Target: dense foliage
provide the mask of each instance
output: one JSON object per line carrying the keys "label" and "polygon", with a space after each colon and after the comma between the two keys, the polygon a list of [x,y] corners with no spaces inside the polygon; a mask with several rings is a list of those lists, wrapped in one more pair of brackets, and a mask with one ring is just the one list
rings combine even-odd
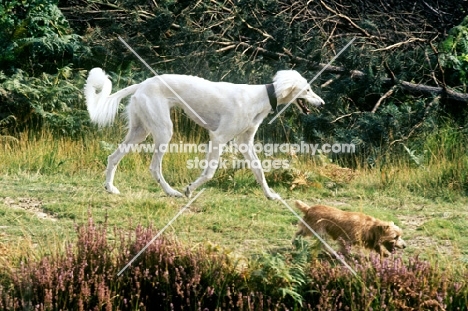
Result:
{"label": "dense foliage", "polygon": [[[327,103],[326,108],[303,118],[293,109],[288,109],[280,120],[281,126],[263,124],[257,138],[264,141],[292,141],[307,140],[319,143],[337,141],[356,144],[361,157],[358,161],[366,161],[382,152],[402,150],[401,142],[413,148],[424,135],[438,129],[443,116],[454,120],[458,126],[463,126],[466,119],[466,104],[443,95],[427,93],[410,93],[399,86],[398,81],[409,81],[423,85],[436,86],[458,92],[466,92],[467,54],[466,8],[461,3],[450,1],[429,1],[410,4],[404,1],[394,1],[389,7],[370,1],[351,1],[345,5],[339,1],[281,2],[277,0],[224,2],[206,1],[99,1],[92,0],[70,1],[43,0],[25,1],[16,0],[0,4],[0,130],[4,135],[13,134],[28,128],[49,127],[56,133],[76,136],[86,132],[89,124],[81,91],[87,71],[94,66],[103,67],[113,78],[116,89],[141,80],[152,75],[119,40],[119,36],[127,42],[159,73],[170,72],[197,75],[210,79],[244,83],[268,83],[278,69],[294,68],[310,79],[354,36],[358,39],[313,84],[313,88]],[[196,125],[179,113],[181,131],[189,131]],[[352,164],[357,160],[346,156],[343,163]]]}
{"label": "dense foliage", "polygon": [[453,85],[461,84],[461,86],[465,92],[467,91],[468,81],[468,15],[459,26],[457,26],[450,30],[449,35],[441,44],[441,52],[440,61],[445,69],[449,70],[449,74],[445,75]]}
{"label": "dense foliage", "polygon": [[71,29],[67,20],[57,6],[55,1],[47,0],[38,0],[26,1],[15,0],[2,3],[0,7],[0,48],[2,52],[0,56],[0,68],[10,74],[19,69],[38,75],[43,72],[56,72],[58,68],[73,62],[76,54],[84,48],[78,35]]}
{"label": "dense foliage", "polygon": [[[121,36],[158,71],[199,75],[210,79],[237,82],[268,83],[276,70],[293,67],[310,77],[320,62],[325,62],[355,35],[360,39],[336,64],[352,70],[362,70],[367,77],[357,82],[348,76],[338,77],[336,73],[326,73],[314,83],[314,87],[326,100],[332,108],[324,113],[327,123],[345,113],[370,111],[387,87],[381,82],[386,74],[384,64],[400,79],[422,82],[449,83],[447,87],[456,87],[461,83],[461,90],[466,89],[466,28],[463,23],[457,26],[467,12],[463,7],[448,1],[420,4],[409,8],[405,1],[397,1],[392,7],[393,11],[369,1],[363,2],[356,1],[345,7],[338,2],[324,1],[308,4],[296,2],[286,3],[271,0],[258,2],[243,1],[218,3],[211,1],[188,2],[166,1],[155,2],[139,1],[124,1],[119,4],[106,1],[67,1],[43,0],[25,1],[15,0],[0,4],[0,72],[0,121],[4,132],[37,124],[61,129],[65,134],[74,134],[79,130],[78,123],[87,124],[86,115],[75,110],[84,110],[80,89],[83,83],[82,71],[97,65],[127,77],[136,76],[127,70],[143,71],[139,78],[150,75],[116,37]],[[411,106],[420,115],[433,100],[429,96],[420,100],[396,92],[389,102],[393,110],[406,111],[405,106]],[[332,125],[339,132],[355,123],[356,118]],[[298,119],[294,114],[286,117],[286,127],[292,126],[297,138],[301,137],[291,118]],[[415,118],[397,139],[404,138],[419,119]],[[310,134],[318,128],[307,126],[304,133],[306,137],[318,139],[317,135]],[[414,17],[409,21],[401,16],[411,9]],[[439,62],[436,40],[443,41]],[[321,89],[318,85],[330,79],[336,81]],[[400,47],[384,48],[405,40]],[[360,127],[352,127],[357,134],[363,133]],[[453,27],[447,39],[443,33]],[[338,134],[332,130],[325,135],[332,136]],[[273,131],[274,135],[285,135],[280,131]],[[409,26],[418,27],[413,31],[407,30]],[[367,143],[375,146],[375,139]],[[437,16],[437,23],[430,23]],[[47,90],[55,87],[58,91]]]}
{"label": "dense foliage", "polygon": [[87,123],[82,102],[81,87],[77,83],[82,79],[82,75],[73,69],[73,64],[80,55],[86,52],[87,48],[81,41],[80,36],[74,33],[65,17],[57,6],[55,1],[47,0],[19,1],[3,2],[0,6],[0,81],[0,129],[11,130],[16,129],[23,130],[27,127],[38,128],[47,125],[63,134],[71,135],[82,129],[81,122]]}

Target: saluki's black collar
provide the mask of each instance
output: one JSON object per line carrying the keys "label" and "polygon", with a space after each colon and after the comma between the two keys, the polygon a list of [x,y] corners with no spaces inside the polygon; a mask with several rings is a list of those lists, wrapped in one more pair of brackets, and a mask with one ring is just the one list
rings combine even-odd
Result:
{"label": "saluki's black collar", "polygon": [[275,88],[273,84],[265,84],[269,100],[271,106],[273,111],[275,111],[277,107],[277,98],[275,92]]}

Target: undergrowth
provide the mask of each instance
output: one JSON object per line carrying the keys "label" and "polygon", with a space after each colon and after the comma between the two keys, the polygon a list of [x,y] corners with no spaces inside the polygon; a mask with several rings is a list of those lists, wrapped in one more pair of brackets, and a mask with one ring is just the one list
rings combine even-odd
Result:
{"label": "undergrowth", "polygon": [[349,261],[357,276],[333,260],[314,257],[307,246],[302,245],[281,254],[266,254],[259,259],[252,259],[248,265],[243,265],[222,252],[216,252],[204,247],[188,248],[179,244],[170,238],[158,238],[120,276],[116,275],[158,232],[157,228],[137,226],[135,230],[111,229],[104,223],[98,226],[90,215],[87,224],[76,227],[77,241],[68,244],[65,253],[57,253],[38,260],[24,260],[17,269],[3,269],[0,290],[0,308],[6,310],[267,310],[465,310],[468,303],[467,271],[443,271],[438,267],[416,257],[405,261],[398,257],[381,260],[375,255],[357,255]]}

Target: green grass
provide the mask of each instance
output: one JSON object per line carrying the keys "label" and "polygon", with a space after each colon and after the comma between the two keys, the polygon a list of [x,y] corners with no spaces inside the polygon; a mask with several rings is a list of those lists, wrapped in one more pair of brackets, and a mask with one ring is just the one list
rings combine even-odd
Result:
{"label": "green grass", "polygon": [[[122,126],[116,126],[101,133],[90,135],[86,140],[56,139],[45,131],[39,137],[25,134],[16,141],[3,143],[0,159],[0,259],[9,266],[17,265],[18,260],[30,256],[36,257],[62,249],[66,242],[74,238],[76,224],[85,223],[91,214],[96,222],[104,222],[106,217],[110,226],[132,230],[138,223],[163,228],[189,200],[185,198],[167,198],[148,172],[151,154],[129,154],[122,162],[116,174],[115,184],[121,191],[121,195],[110,195],[103,188],[105,167],[108,155],[124,135]],[[355,171],[345,170],[334,164],[303,156],[295,159],[290,169],[269,172],[267,176],[270,186],[292,206],[297,198],[311,203],[323,203],[348,210],[361,211],[379,218],[393,221],[402,227],[408,244],[403,256],[416,255],[450,265],[462,264],[468,260],[468,228],[465,224],[468,217],[467,200],[459,180],[462,173],[454,171],[453,167],[465,168],[466,156],[459,159],[457,163],[440,158],[448,155],[438,152],[439,161],[420,168],[402,160],[392,166],[387,165],[383,170],[362,168]],[[213,180],[206,184],[204,193],[164,233],[189,246],[212,245],[248,257],[266,252],[287,252],[291,247],[291,239],[296,229],[297,219],[279,202],[267,200],[249,170],[218,170]],[[188,159],[204,154],[167,154],[163,164],[166,180],[177,189],[181,190],[198,176],[201,171],[186,169],[185,164]],[[36,216],[37,210],[49,216],[44,219]],[[451,178],[444,177],[448,170],[452,172]],[[28,200],[36,203],[36,207],[29,206]],[[458,183],[457,187],[450,188],[450,183]],[[22,207],[14,207],[24,201]]]}

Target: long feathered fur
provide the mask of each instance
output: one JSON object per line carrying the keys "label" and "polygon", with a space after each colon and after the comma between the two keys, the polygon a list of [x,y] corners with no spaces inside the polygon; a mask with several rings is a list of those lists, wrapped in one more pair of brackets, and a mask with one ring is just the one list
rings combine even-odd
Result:
{"label": "long feathered fur", "polygon": [[308,85],[307,80],[302,77],[297,71],[293,70],[280,70],[274,75],[273,81],[275,84],[275,89],[276,95],[279,101],[284,100],[291,92],[294,87],[299,87],[301,88]]}

